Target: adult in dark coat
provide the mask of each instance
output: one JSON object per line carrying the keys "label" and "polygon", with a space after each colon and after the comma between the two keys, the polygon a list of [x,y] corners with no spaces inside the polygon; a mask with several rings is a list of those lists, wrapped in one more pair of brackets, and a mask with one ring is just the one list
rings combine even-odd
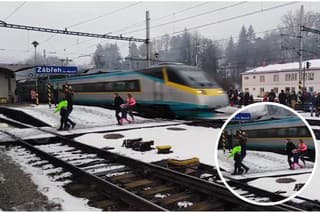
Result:
{"label": "adult in dark coat", "polygon": [[276,95],[273,89],[272,88],[268,95],[268,101],[271,102],[275,102]]}
{"label": "adult in dark coat", "polygon": [[287,96],[284,92],[284,90],[281,90],[280,94],[278,96],[279,103],[285,105],[287,104]]}
{"label": "adult in dark coat", "polygon": [[319,117],[320,105],[320,94],[319,92],[316,98],[316,116]]}
{"label": "adult in dark coat", "polygon": [[245,132],[242,132],[241,138],[239,139],[239,143],[241,147],[241,167],[244,168],[246,174],[248,172],[249,168],[248,166],[247,168],[247,166],[243,164],[243,161],[246,155],[247,147],[247,138]]}
{"label": "adult in dark coat", "polygon": [[55,85],[52,90],[53,94],[53,98],[55,106],[57,105],[59,100],[58,101],[59,97],[59,89],[57,85]]}
{"label": "adult in dark coat", "polygon": [[311,112],[310,116],[312,117],[313,116],[313,112],[315,112],[317,116],[317,94],[315,91],[314,93],[310,95],[310,114]]}
{"label": "adult in dark coat", "polygon": [[287,155],[288,159],[288,163],[291,170],[293,168],[292,166],[293,162],[292,159],[294,156],[293,150],[297,149],[296,148],[296,145],[289,139],[287,139],[286,150]]}
{"label": "adult in dark coat", "polygon": [[291,108],[295,109],[296,108],[297,98],[298,98],[295,92],[296,91],[292,91],[291,96],[290,94],[289,99],[291,107]]}
{"label": "adult in dark coat", "polygon": [[115,109],[115,115],[119,126],[120,124],[121,126],[121,116],[118,114],[120,114],[122,110],[121,105],[124,104],[124,100],[120,97],[118,93],[114,93],[114,101],[113,105]]}
{"label": "adult in dark coat", "polygon": [[69,117],[73,109],[73,93],[72,88],[70,85],[69,88],[66,92],[65,97],[66,95],[66,99],[68,102],[68,108],[67,106],[68,114],[67,123],[71,123],[70,124],[72,127],[73,128],[75,127],[76,123],[72,121]]}
{"label": "adult in dark coat", "polygon": [[246,91],[244,95],[243,101],[244,100],[243,102],[244,106],[250,105],[249,104],[250,95],[249,92]]}

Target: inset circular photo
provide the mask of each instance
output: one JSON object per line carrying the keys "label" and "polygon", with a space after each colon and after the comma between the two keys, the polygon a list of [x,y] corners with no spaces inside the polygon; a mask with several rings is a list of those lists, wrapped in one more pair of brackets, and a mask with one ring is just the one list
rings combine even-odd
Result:
{"label": "inset circular photo", "polygon": [[298,113],[287,107],[280,104],[264,102],[250,105],[234,113],[223,126],[217,143],[216,152],[216,163],[218,172],[225,185],[234,195],[247,202],[258,205],[275,205],[288,201],[299,193],[307,185],[311,178],[315,167],[316,152],[315,137],[313,132],[307,122]]}

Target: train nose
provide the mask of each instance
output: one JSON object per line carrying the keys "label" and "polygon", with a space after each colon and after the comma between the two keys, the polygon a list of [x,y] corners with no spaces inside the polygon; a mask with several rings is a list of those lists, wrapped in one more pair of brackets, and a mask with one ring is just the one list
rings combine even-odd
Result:
{"label": "train nose", "polygon": [[221,91],[221,95],[217,96],[219,95],[211,96],[205,95],[197,96],[199,97],[199,101],[201,104],[202,105],[207,105],[209,109],[210,108],[214,108],[212,109],[223,107],[228,105],[229,103],[228,96]]}

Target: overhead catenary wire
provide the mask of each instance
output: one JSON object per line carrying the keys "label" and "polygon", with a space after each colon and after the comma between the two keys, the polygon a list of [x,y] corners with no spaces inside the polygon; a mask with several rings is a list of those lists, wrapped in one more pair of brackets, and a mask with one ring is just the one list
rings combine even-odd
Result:
{"label": "overhead catenary wire", "polygon": [[[260,11],[255,11],[250,13],[244,14],[237,16],[236,16],[226,19],[221,20],[224,22],[230,21],[234,19],[239,18],[250,15],[252,15],[259,12],[264,12],[268,10],[274,9],[285,6],[292,4],[298,3],[296,2],[290,2],[292,3],[288,3],[284,4],[269,8],[258,10]],[[190,28],[189,29],[193,30],[201,28],[215,24],[217,24],[217,22],[212,22],[214,23],[205,24],[207,25],[202,25]],[[184,32],[185,31],[179,31],[177,32],[173,32],[176,34]],[[220,19],[219,24],[221,21]],[[159,36],[162,37],[164,36]],[[153,37],[156,38],[158,37]]]}
{"label": "overhead catenary wire", "polygon": [[[111,15],[124,10],[135,6],[143,2],[135,2],[135,3],[128,5],[124,7],[118,8],[114,10],[92,18],[87,19],[71,25],[67,26],[66,29],[68,28],[77,26],[91,22],[101,18],[104,17]],[[39,43],[43,43],[47,42],[56,36],[57,35],[51,35],[51,36],[44,40]],[[108,34],[110,33],[105,33]]]}
{"label": "overhead catenary wire", "polygon": [[127,9],[137,5],[143,2],[136,2],[134,3],[133,3],[124,7],[119,8],[107,13],[97,16],[96,17],[87,19],[71,25],[67,26],[67,28],[73,27],[88,23],[94,21],[103,17],[105,17],[111,15],[120,11],[124,11],[122,10]]}
{"label": "overhead catenary wire", "polygon": [[5,21],[6,21],[11,17],[20,9],[28,2],[21,2],[23,3],[19,4],[19,6],[12,11],[8,16],[3,19]]}
{"label": "overhead catenary wire", "polygon": [[[152,26],[151,25],[151,29],[152,29],[165,26],[171,24],[176,23],[187,20],[199,17],[205,15],[221,11],[231,8],[247,3],[248,2],[240,2],[230,5],[219,8],[205,12],[190,16],[178,19],[164,23]],[[133,33],[142,31],[146,28],[141,28],[134,30],[121,33],[124,34]]]}
{"label": "overhead catenary wire", "polygon": [[[191,16],[183,18],[183,20],[181,19],[175,20],[170,22],[170,24],[174,22],[177,22],[185,20],[194,18],[198,16],[206,15],[207,14],[216,12],[220,11],[234,7],[248,2],[243,1],[245,2],[239,2],[235,4],[230,5],[223,7],[212,10],[206,12]],[[161,19],[173,15],[171,14],[176,14],[184,12],[188,10],[190,10],[200,6],[202,6],[206,3],[208,3],[209,2],[205,2],[198,4],[188,8],[186,8],[182,10],[178,11],[174,13],[170,13],[169,15],[165,15],[157,18],[155,19]],[[168,21],[167,23],[159,24],[162,26],[169,24]],[[90,39],[86,41],[83,42],[85,43],[93,40],[94,39]],[[154,28],[152,25],[151,29]],[[146,29],[144,28],[142,29],[144,30]],[[130,33],[132,32],[128,32],[126,33]],[[156,28],[158,26],[157,24]],[[139,30],[140,32],[141,30],[141,29]],[[72,45],[75,46],[77,45]],[[92,46],[91,44],[90,46]]]}
{"label": "overhead catenary wire", "polygon": [[[154,22],[170,16],[182,13],[187,11],[204,5],[209,3],[211,2],[204,2],[197,4],[193,6],[186,8],[177,11],[163,16],[157,17],[152,19],[152,22]],[[127,26],[120,29],[112,32],[114,34],[120,32],[125,29],[127,29],[133,26],[137,26],[138,24],[145,23],[145,20],[143,20]],[[95,40],[94,37],[93,39],[89,39],[81,42],[76,45],[73,45],[71,47],[77,46],[77,45],[82,44]],[[50,37],[49,39],[51,39]]]}
{"label": "overhead catenary wire", "polygon": [[[299,2],[288,2],[290,3],[286,3],[275,6],[269,7],[270,8],[261,9],[247,13],[235,16],[233,16],[229,18],[222,19],[218,21],[208,23],[192,27],[188,28],[187,27],[188,32],[190,32],[198,29],[207,27],[213,25],[223,23],[230,21],[248,16],[254,15],[260,13],[276,9],[298,3]],[[182,30],[171,33],[164,35],[151,38],[152,39],[154,39],[164,37],[170,35],[180,34],[185,32],[185,28],[184,30]]]}
{"label": "overhead catenary wire", "polygon": [[[208,2],[204,2],[197,4],[191,7],[186,8],[166,15],[154,18],[152,20],[153,23],[168,17],[182,13],[187,11],[204,5],[210,3]],[[129,29],[133,27],[137,26],[143,23],[145,23],[145,20],[141,20],[141,21],[126,26],[121,28],[121,29],[113,31],[113,33],[115,33],[122,32],[124,30]]]}

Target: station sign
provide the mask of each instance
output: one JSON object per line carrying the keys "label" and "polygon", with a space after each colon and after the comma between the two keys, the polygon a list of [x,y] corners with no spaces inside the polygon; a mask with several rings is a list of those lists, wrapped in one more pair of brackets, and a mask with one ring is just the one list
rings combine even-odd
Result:
{"label": "station sign", "polygon": [[238,113],[234,118],[234,120],[251,120],[251,114],[249,113]]}
{"label": "station sign", "polygon": [[36,73],[39,74],[77,74],[78,72],[78,68],[75,66],[37,66],[36,69]]}

